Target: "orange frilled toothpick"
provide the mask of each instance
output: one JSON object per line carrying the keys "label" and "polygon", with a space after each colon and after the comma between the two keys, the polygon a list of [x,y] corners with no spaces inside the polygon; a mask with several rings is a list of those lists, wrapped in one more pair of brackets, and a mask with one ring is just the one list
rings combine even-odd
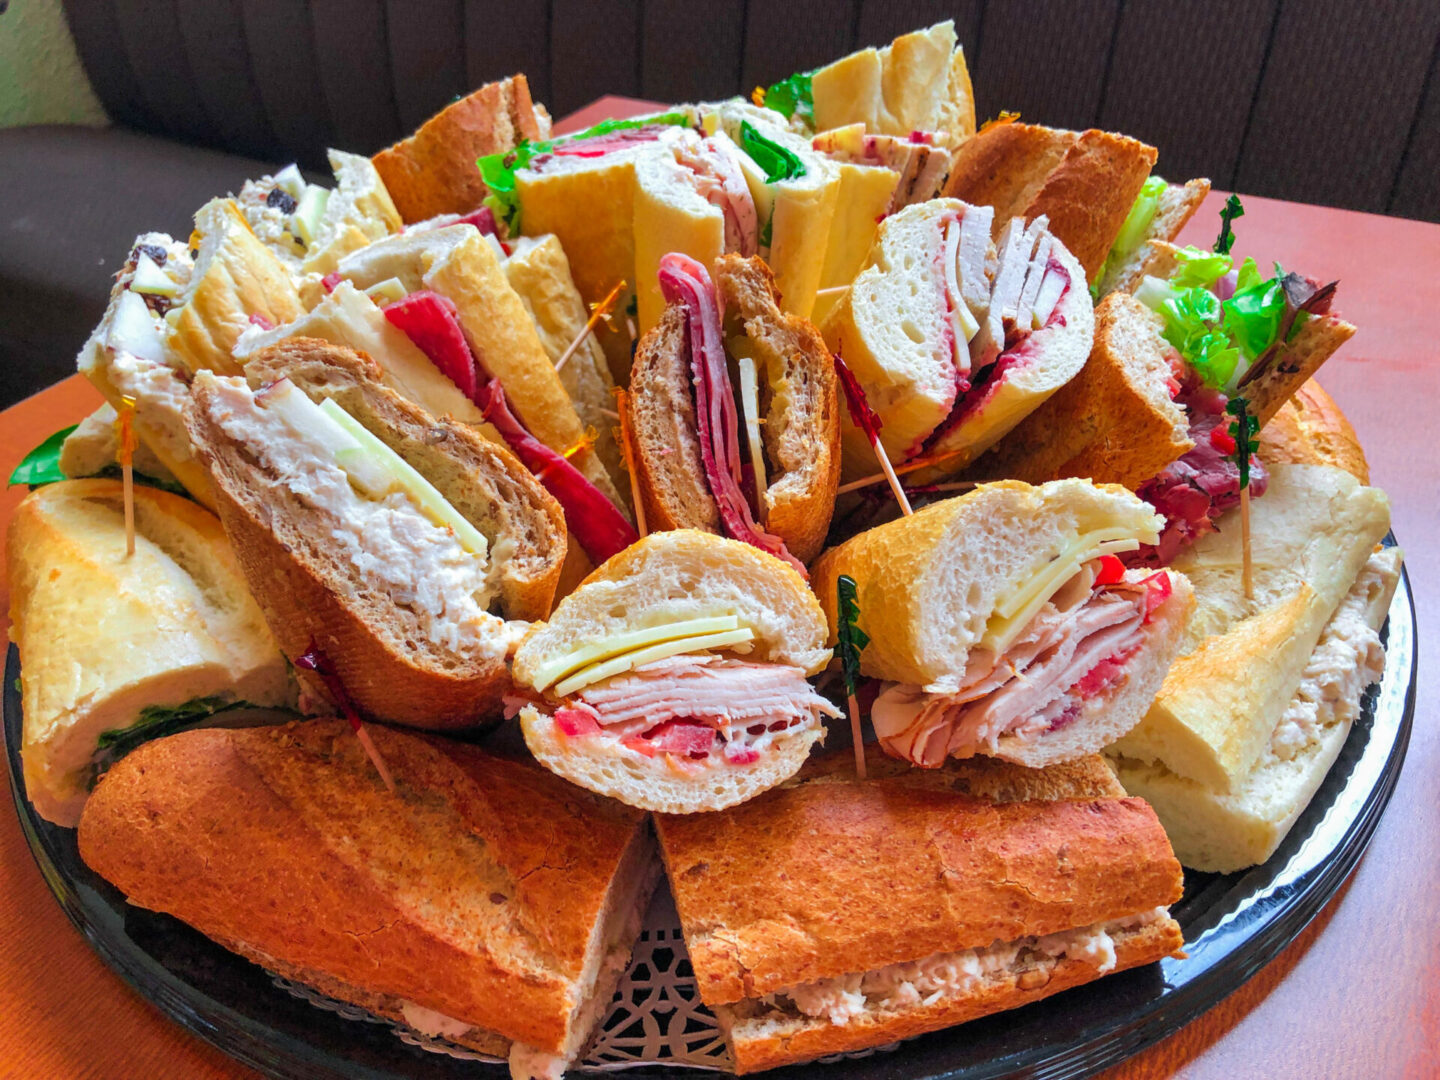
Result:
{"label": "orange frilled toothpick", "polygon": [[591,305],[591,313],[584,326],[554,365],[556,372],[562,370],[587,337],[592,333],[602,318],[609,323],[614,308],[626,288],[627,282],[622,278],[602,300]]}
{"label": "orange frilled toothpick", "polygon": [[133,457],[138,445],[138,439],[135,433],[133,421],[136,405],[135,398],[123,395],[117,413],[116,426],[118,446],[117,457],[122,473],[124,513],[126,536],[126,557],[132,557],[135,551],[135,530],[133,468]]}

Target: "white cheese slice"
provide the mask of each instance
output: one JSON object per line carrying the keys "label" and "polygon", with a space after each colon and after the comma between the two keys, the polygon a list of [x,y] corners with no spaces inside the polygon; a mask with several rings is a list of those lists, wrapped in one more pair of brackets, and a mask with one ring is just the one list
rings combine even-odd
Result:
{"label": "white cheese slice", "polygon": [[1046,602],[1086,563],[1100,556],[1139,549],[1140,542],[1124,528],[1119,526],[1095,530],[1079,535],[1069,541],[1055,558],[1023,584],[1015,588],[997,603],[980,643],[1001,653],[1006,649]]}
{"label": "white cheese slice", "polygon": [[764,495],[767,488],[767,481],[761,434],[757,372],[754,359],[746,355],[737,355],[736,360],[739,374],[740,394],[756,491],[756,505],[763,525],[767,516]]}
{"label": "white cheese slice", "polygon": [[402,300],[409,293],[404,284],[396,277],[391,277],[378,282],[364,290],[365,294],[373,300],[377,305],[382,306]]}
{"label": "white cheese slice", "polygon": [[594,683],[652,661],[684,653],[742,645],[754,640],[754,632],[747,627],[734,630],[688,637],[664,642],[618,656],[583,669],[556,685],[554,693],[561,698]]}
{"label": "white cheese slice", "polygon": [[692,619],[642,628],[622,634],[612,635],[601,641],[589,643],[539,666],[530,682],[535,690],[542,691],[558,679],[586,665],[660,642],[695,636],[739,629],[738,617],[727,615]]}

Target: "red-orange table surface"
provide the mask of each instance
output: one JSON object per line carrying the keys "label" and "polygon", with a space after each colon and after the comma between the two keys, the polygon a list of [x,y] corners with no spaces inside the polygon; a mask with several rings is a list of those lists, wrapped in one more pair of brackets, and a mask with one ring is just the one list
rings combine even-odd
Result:
{"label": "red-orange table surface", "polygon": [[[1222,1004],[1171,1037],[1104,1075],[1105,1080],[1283,1078],[1383,1080],[1440,1076],[1440,754],[1440,714],[1432,695],[1440,648],[1440,586],[1435,570],[1440,541],[1440,347],[1432,320],[1440,316],[1440,225],[1249,197],[1237,226],[1236,256],[1254,255],[1266,268],[1273,259],[1321,280],[1341,279],[1337,308],[1361,330],[1323,370],[1320,381],[1350,417],[1367,452],[1374,482],[1391,495],[1395,531],[1406,551],[1419,617],[1419,696],[1409,753],[1394,798],[1363,861],[1349,882],[1294,944]],[[12,813],[0,814],[0,1077],[51,1080],[146,1078],[150,1080],[235,1080],[256,1075],[171,1022],[112,975],[67,920],[43,883]],[[76,375],[0,414],[0,478],[45,435],[84,416],[101,398]],[[628,99],[605,98],[567,120],[567,130],[645,107]],[[1213,194],[1181,239],[1206,246],[1214,239],[1222,196]],[[0,495],[0,535],[24,491],[19,488]],[[8,591],[0,581],[0,611],[8,611]]]}

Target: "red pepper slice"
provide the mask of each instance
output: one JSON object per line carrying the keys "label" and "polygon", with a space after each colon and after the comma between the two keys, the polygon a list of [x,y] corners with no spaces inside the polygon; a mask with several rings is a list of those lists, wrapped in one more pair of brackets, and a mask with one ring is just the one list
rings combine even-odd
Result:
{"label": "red pepper slice", "polygon": [[1103,586],[1115,584],[1122,580],[1125,570],[1124,564],[1116,555],[1102,555],[1099,560],[1101,564],[1094,581],[1094,585]]}
{"label": "red pepper slice", "polygon": [[473,397],[486,420],[493,425],[512,451],[561,505],[569,528],[592,561],[598,565],[639,540],[637,531],[610,500],[563,456],[531,435],[511,413],[499,380],[490,379]]}
{"label": "red pepper slice", "polygon": [[419,290],[383,307],[387,320],[405,333],[418,348],[471,400],[475,400],[478,387],[476,364],[459,323],[456,305],[448,298],[429,290]]}
{"label": "red pepper slice", "polygon": [[327,294],[331,294],[341,281],[344,280],[342,275],[337,271],[333,271],[321,278],[321,283]]}
{"label": "red pepper slice", "polygon": [[1233,455],[1237,448],[1237,443],[1222,424],[1212,429],[1210,433],[1210,441],[1213,447],[1225,455]]}
{"label": "red pepper slice", "polygon": [[1162,570],[1145,579],[1141,582],[1147,589],[1145,601],[1145,613],[1143,623],[1147,624],[1151,621],[1152,613],[1168,599],[1172,592],[1172,586],[1168,573]]}
{"label": "red pepper slice", "polygon": [[561,707],[554,713],[554,720],[563,735],[571,738],[600,733],[601,728],[592,710],[572,707]]}

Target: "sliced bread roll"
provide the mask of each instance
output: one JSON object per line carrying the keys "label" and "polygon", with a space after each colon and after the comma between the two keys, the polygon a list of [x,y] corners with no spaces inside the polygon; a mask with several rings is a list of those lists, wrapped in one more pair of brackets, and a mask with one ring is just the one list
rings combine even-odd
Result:
{"label": "sliced bread roll", "polygon": [[139,908],[167,913],[265,968],[410,1028],[488,1053],[509,1054],[517,1076],[556,1076],[576,1057],[613,998],[660,872],[645,816],[574,789],[528,763],[497,758],[475,747],[376,725],[369,735],[399,783],[389,792],[343,721],[326,720],[264,728],[196,731],[146,745],[106,776],[83,817],[78,838],[81,858]]}
{"label": "sliced bread roll", "polygon": [[1156,199],[1153,214],[1135,246],[1129,250],[1121,250],[1119,239],[1108,256],[1103,273],[1097,287],[1097,295],[1103,297],[1115,291],[1132,292],[1144,275],[1153,253],[1150,241],[1172,243],[1203,202],[1210,190],[1210,180],[1201,178],[1181,184],[1167,183]]}
{"label": "sliced bread roll", "polygon": [[1033,484],[1072,475],[1135,490],[1193,447],[1186,411],[1171,398],[1170,389],[1175,375],[1174,350],[1162,337],[1162,318],[1126,293],[1108,295],[1095,310],[1095,341],[1081,373],[1057,391],[973,466],[976,477],[1019,479]]}
{"label": "sliced bread roll", "polygon": [[[548,611],[566,552],[563,516],[558,505],[507,451],[460,424],[433,417],[381,385],[373,362],[326,342],[299,337],[252,356],[247,369],[256,392],[239,380],[198,376],[186,420],[193,441],[212,472],[222,520],[253,591],[285,653],[293,659],[316,647],[333,662],[352,699],[371,716],[433,729],[469,726],[495,712],[509,682],[505,659],[516,632],[505,621],[538,619]],[[365,496],[329,448],[266,405],[264,396],[287,381],[317,402],[333,399],[343,413],[419,472],[461,522],[443,528],[408,495]],[[456,528],[465,522],[480,535],[469,549]]]}
{"label": "sliced bread roll", "polygon": [[805,681],[829,662],[823,613],[801,577],[784,563],[745,544],[690,530],[654,533],[604,564],[558,606],[548,623],[531,630],[515,654],[515,683],[537,697],[519,713],[527,744],[544,766],[584,787],[641,808],[680,814],[737,804],[793,775],[823,731],[820,716],[840,714]]}
{"label": "sliced bread roll", "polygon": [[961,144],[944,190],[945,196],[994,207],[996,233],[1015,217],[1029,222],[1044,214],[1049,220],[1052,232],[1083,267],[1085,284],[1099,276],[1119,231],[1157,159],[1155,148],[1123,135],[1092,129],[1076,132],[1019,123],[1003,123],[988,128]]}
{"label": "sliced bread roll", "polygon": [[1369,484],[1370,477],[1367,459],[1353,427],[1334,401],[1317,382],[1312,379],[1301,385],[1290,399],[1274,415],[1262,433],[1258,454],[1263,464],[1327,464],[1342,468],[1364,484]]}
{"label": "sliced bread roll", "polygon": [[467,213],[479,207],[488,192],[474,164],[479,157],[512,149],[523,141],[543,139],[549,136],[550,118],[544,107],[533,102],[525,75],[516,75],[487,84],[452,103],[428,120],[410,136],[375,154],[372,161],[407,225],[446,213]]}
{"label": "sliced bread roll", "polygon": [[1015,482],[994,483],[868,531],[823,554],[813,570],[814,586],[836,633],[837,580],[844,574],[857,582],[858,622],[870,642],[861,655],[861,672],[883,682],[870,716],[885,749],[895,755],[932,768],[949,756],[986,754],[1029,766],[1045,766],[1096,752],[1138,723],[1176,653],[1191,606],[1191,587],[1179,573],[1124,571],[1114,554],[1135,549],[1158,533],[1161,520],[1145,503],[1121,488],[1063,479],[1037,487]]}

